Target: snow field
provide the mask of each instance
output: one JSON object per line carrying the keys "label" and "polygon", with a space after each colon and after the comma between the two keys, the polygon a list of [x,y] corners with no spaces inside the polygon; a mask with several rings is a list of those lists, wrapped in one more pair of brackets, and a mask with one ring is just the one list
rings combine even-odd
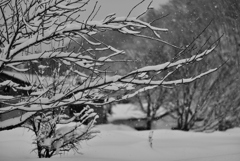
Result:
{"label": "snow field", "polygon": [[[79,149],[82,154],[79,154],[72,152],[44,160],[59,161],[63,160],[74,161],[80,160],[87,161],[162,161],[240,161],[240,128],[229,130],[225,132],[203,133],[188,132],[165,130],[154,130],[153,135],[153,148],[151,148],[148,141],[149,131],[136,131],[126,126],[120,125],[101,125],[96,127],[97,129],[101,130],[101,133],[93,139],[88,141],[84,141]],[[30,153],[34,147],[31,143],[34,136],[33,134],[25,129],[19,128],[13,130],[0,132],[0,161],[8,161],[39,160],[34,152]]]}

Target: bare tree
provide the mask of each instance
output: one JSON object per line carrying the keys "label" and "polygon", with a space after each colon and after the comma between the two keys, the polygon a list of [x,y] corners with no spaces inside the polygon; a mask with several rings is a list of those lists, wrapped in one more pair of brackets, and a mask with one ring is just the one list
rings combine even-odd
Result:
{"label": "bare tree", "polygon": [[[39,157],[50,157],[58,152],[69,148],[73,149],[80,140],[92,138],[92,127],[97,117],[95,113],[90,109],[84,110],[84,113],[77,113],[71,118],[64,121],[60,114],[54,114],[54,109],[63,108],[71,104],[91,104],[96,105],[95,101],[101,99],[106,99],[105,104],[133,97],[139,93],[165,85],[173,85],[189,83],[194,81],[217,70],[218,68],[209,69],[192,77],[187,78],[170,79],[170,77],[176,70],[181,68],[188,64],[194,63],[200,61],[212,52],[216,47],[215,42],[210,46],[200,53],[199,52],[189,58],[177,59],[162,64],[158,64],[151,66],[146,66],[130,72],[124,75],[119,75],[115,72],[109,72],[108,68],[102,69],[104,65],[123,61],[113,58],[125,52],[100,41],[93,36],[97,33],[109,30],[147,39],[168,45],[179,50],[179,54],[187,48],[180,48],[164,41],[160,36],[162,32],[167,32],[168,30],[164,28],[155,27],[148,23],[139,19],[141,15],[137,17],[131,17],[131,13],[140,3],[133,7],[126,17],[116,17],[115,14],[110,14],[100,21],[95,21],[94,16],[98,13],[97,2],[90,15],[83,21],[79,20],[80,15],[88,4],[89,0],[84,1],[80,0],[19,0],[6,0],[1,2],[0,7],[1,12],[0,36],[0,71],[9,69],[24,73],[29,71],[27,64],[33,64],[40,60],[53,60],[57,62],[56,71],[63,65],[65,66],[65,75],[61,74],[49,79],[36,73],[36,80],[29,80],[29,84],[24,86],[9,80],[0,83],[0,86],[9,86],[17,90],[34,91],[25,96],[2,96],[1,102],[5,107],[1,108],[0,114],[2,114],[16,110],[24,111],[21,116],[2,121],[0,125],[0,130],[7,130],[21,126],[28,127],[29,124],[36,134]],[[58,129],[56,129],[56,124],[64,123],[73,121],[77,117],[81,117],[80,121],[75,127],[70,129],[58,136]],[[78,38],[92,45],[87,49],[80,43],[77,52],[68,51],[68,45],[65,45],[64,41],[75,42]],[[77,135],[77,138],[65,139],[85,121],[85,118],[91,118],[90,123],[85,131]],[[124,95],[116,95],[108,99],[113,93],[128,89],[128,93]],[[75,83],[66,83],[72,75],[77,75],[78,79]],[[143,73],[151,73],[151,78],[147,79],[140,79],[139,76]],[[141,32],[143,28],[147,28],[153,32],[150,36]],[[97,57],[96,53],[109,53],[107,56]],[[21,101],[17,103],[10,102],[18,97],[21,97]],[[41,51],[36,52],[36,47],[42,47]],[[71,66],[78,66],[77,70]],[[51,45],[51,42],[58,45]],[[20,67],[23,63],[24,68]],[[40,64],[38,67],[43,68]],[[157,76],[161,73],[161,77]]]}
{"label": "bare tree", "polygon": [[[182,46],[189,45],[188,49],[196,49],[203,52],[205,46],[211,45],[211,41],[222,37],[217,50],[214,50],[219,54],[210,56],[199,63],[195,63],[184,69],[179,70],[179,72],[174,74],[174,78],[187,77],[200,72],[206,68],[210,68],[218,64],[224,64],[219,71],[212,75],[199,80],[187,85],[182,85],[172,89],[171,96],[167,95],[168,97],[172,97],[171,102],[175,105],[177,125],[175,129],[183,130],[187,131],[192,130],[202,131],[207,130],[222,130],[239,125],[239,116],[237,111],[239,111],[239,98],[237,94],[239,90],[237,86],[239,83],[239,27],[239,2],[234,0],[229,1],[225,0],[217,1],[197,0],[193,1],[184,0],[172,1],[161,8],[161,10],[148,13],[145,19],[148,19],[148,21],[161,15],[169,15],[159,23],[156,21],[153,23],[157,26],[164,26],[170,29],[172,36],[164,35],[162,36],[170,42]],[[158,55],[175,55],[175,49],[166,50],[161,53],[154,54],[149,58],[154,61]],[[194,55],[196,51],[192,50],[187,50],[184,54],[185,56]],[[189,44],[193,39],[195,40],[190,46]],[[207,22],[211,22],[207,26]],[[200,35],[198,31],[202,31]]]}

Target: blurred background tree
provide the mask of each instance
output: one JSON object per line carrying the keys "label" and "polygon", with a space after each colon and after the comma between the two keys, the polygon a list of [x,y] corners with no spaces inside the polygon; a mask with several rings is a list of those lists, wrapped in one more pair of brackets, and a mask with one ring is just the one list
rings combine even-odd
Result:
{"label": "blurred background tree", "polygon": [[[187,68],[175,71],[174,78],[189,77],[203,71],[205,67],[209,69],[220,64],[224,64],[218,71],[210,76],[203,78],[188,85],[180,85],[174,88],[168,87],[145,92],[138,96],[133,100],[139,104],[141,110],[147,114],[147,119],[149,123],[148,129],[150,129],[153,121],[162,117],[156,117],[156,111],[167,104],[172,104],[165,110],[171,111],[171,115],[176,121],[176,127],[172,128],[186,131],[191,130],[201,131],[210,130],[225,130],[232,127],[239,126],[240,122],[240,96],[237,94],[240,92],[238,87],[240,75],[239,71],[240,59],[240,1],[236,0],[171,0],[170,2],[162,6],[157,10],[151,10],[145,15],[140,18],[155,26],[168,28],[170,32],[161,34],[161,38],[166,41],[177,46],[185,47],[190,44],[192,46],[180,54],[178,48],[173,48],[165,44],[160,44],[156,41],[151,41],[148,39],[119,33],[111,31],[99,33],[95,38],[118,49],[126,50],[127,55],[121,55],[119,59],[133,60],[125,63],[116,63],[102,67],[105,68],[115,70],[122,74],[126,73],[134,69],[149,65],[154,65],[168,61],[178,60],[178,56],[185,57],[201,52],[221,37],[218,47],[212,55],[197,63],[191,64]],[[75,42],[70,44],[72,50],[77,48],[78,44]],[[151,31],[144,29],[144,32],[151,36]],[[147,104],[145,108],[141,105]],[[96,56],[101,56],[97,53]]]}
{"label": "blurred background tree", "polygon": [[[192,45],[192,48],[202,48],[202,45],[207,46],[213,41],[221,37],[218,49],[215,52],[217,53],[212,55],[200,63],[193,64],[191,68],[179,71],[177,76],[186,76],[201,71],[203,67],[210,67],[219,63],[225,63],[218,72],[210,76],[199,80],[188,85],[182,85],[172,89],[172,97],[171,102],[174,103],[176,110],[177,126],[173,128],[187,131],[192,129],[201,131],[204,130],[225,130],[232,127],[239,126],[239,107],[240,101],[238,83],[239,85],[239,62],[240,36],[239,32],[240,26],[240,2],[236,0],[215,0],[211,1],[205,0],[196,0],[192,1],[188,0],[172,0],[169,4],[165,5],[159,10],[151,10],[145,18],[149,22],[161,16],[167,15],[166,18],[153,22],[157,26],[162,25],[169,28],[171,37],[163,34],[162,36],[165,40],[178,46],[185,46],[197,38]],[[158,50],[163,51],[160,55],[173,55],[174,51],[173,47],[166,50]],[[148,59],[156,60],[156,53],[147,55]],[[184,52],[184,57],[194,53],[191,51]],[[207,24],[211,22],[209,26]]]}

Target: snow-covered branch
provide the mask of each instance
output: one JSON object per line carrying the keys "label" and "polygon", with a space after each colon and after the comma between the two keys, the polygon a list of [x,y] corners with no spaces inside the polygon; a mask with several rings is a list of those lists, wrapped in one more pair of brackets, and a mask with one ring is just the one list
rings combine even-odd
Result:
{"label": "snow-covered branch", "polygon": [[[155,32],[164,32],[168,30],[166,29],[155,27],[139,19],[132,17],[117,17],[114,15],[108,16],[102,21],[89,20],[85,21],[80,21],[76,18],[73,18],[78,16],[78,12],[83,12],[84,7],[88,2],[84,3],[85,5],[81,5],[82,1],[79,0],[66,2],[65,0],[41,1],[33,0],[30,5],[20,2],[17,5],[15,2],[11,3],[10,2],[3,5],[1,15],[5,19],[4,24],[1,24],[1,30],[4,38],[1,42],[2,45],[1,50],[1,57],[0,61],[2,66],[3,64],[13,67],[9,65],[15,62],[22,62],[54,57],[56,58],[69,57],[67,61],[72,61],[71,57],[81,59],[81,53],[76,54],[56,52],[32,53],[33,55],[29,57],[23,56],[22,53],[25,53],[31,46],[38,45],[59,39],[62,41],[65,39],[71,39],[84,38],[85,41],[92,44],[97,45],[102,44],[98,42],[90,40],[89,36],[102,31],[111,30],[117,31],[126,34],[134,34],[136,35],[141,34],[141,28],[148,28]],[[117,51],[113,47],[109,47],[103,50],[110,50]],[[6,10],[11,14],[5,14]],[[106,59],[100,59],[97,61],[104,60]]]}
{"label": "snow-covered branch", "polygon": [[[200,53],[195,54],[188,58],[179,58],[165,63],[146,66],[123,75],[119,71],[107,70],[115,63],[127,62],[129,60],[118,58],[127,53],[123,50],[112,46],[98,39],[96,34],[107,31],[111,31],[143,38],[165,44],[183,51],[182,49],[161,39],[161,33],[169,31],[167,29],[155,26],[136,17],[131,17],[131,12],[137,5],[132,9],[126,17],[118,17],[114,14],[110,14],[104,19],[98,21],[94,20],[94,14],[97,7],[97,2],[88,18],[84,20],[79,19],[81,12],[84,12],[88,4],[89,0],[38,0],[24,1],[10,0],[0,4],[0,74],[3,74],[4,78],[0,83],[0,88],[10,89],[16,93],[13,94],[5,89],[5,93],[0,93],[0,102],[2,106],[0,109],[0,115],[4,115],[18,110],[22,112],[21,116],[4,120],[0,125],[0,130],[10,129],[21,125],[29,120],[32,121],[32,128],[39,136],[39,130],[45,127],[39,127],[41,123],[45,126],[51,123],[51,128],[55,130],[57,124],[67,124],[80,118],[79,126],[88,119],[93,120],[86,130],[77,138],[73,138],[69,141],[60,143],[56,140],[61,140],[68,134],[65,133],[59,137],[53,137],[52,130],[44,134],[44,143],[40,146],[47,151],[53,147],[54,142],[58,142],[57,148],[53,149],[52,154],[62,148],[67,146],[75,140],[88,139],[92,137],[91,132],[92,126],[98,116],[91,109],[83,110],[84,112],[76,113],[67,119],[62,119],[61,114],[57,113],[58,108],[69,108],[70,105],[101,105],[130,98],[135,96],[142,92],[147,91],[162,86],[174,86],[178,84],[183,84],[190,83],[212,73],[219,68],[206,69],[205,72],[196,74],[192,77],[186,78],[171,78],[174,73],[190,64],[199,62],[209,55],[216,48],[215,44]],[[78,46],[72,49],[70,44],[74,42]],[[96,103],[100,100],[105,100],[108,99],[106,102]],[[149,34],[145,29],[152,32]],[[48,149],[44,145],[46,142]]]}
{"label": "snow-covered branch", "polygon": [[26,113],[21,115],[21,116],[13,118],[9,120],[2,121],[0,124],[0,130],[6,130],[15,128],[20,126],[31,117],[35,115],[34,114],[37,112],[28,112]]}

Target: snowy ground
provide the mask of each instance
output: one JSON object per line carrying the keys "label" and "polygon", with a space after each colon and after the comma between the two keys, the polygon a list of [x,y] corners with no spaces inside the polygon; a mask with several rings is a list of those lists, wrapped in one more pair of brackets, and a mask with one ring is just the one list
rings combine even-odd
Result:
{"label": "snowy ground", "polygon": [[[149,131],[143,131],[139,132],[125,126],[103,125],[96,127],[102,131],[97,137],[87,142],[83,142],[80,151],[84,154],[67,154],[49,159],[45,159],[43,160],[60,161],[80,161],[136,161],[211,161],[240,161],[240,129],[234,129],[223,132],[218,132],[206,134],[207,133],[182,132],[178,131],[162,130],[155,130],[153,134],[153,148],[150,147],[148,141]],[[36,154],[30,153],[33,147],[31,144],[31,136],[33,139],[33,135],[29,131],[18,128],[14,130],[0,132],[0,161],[20,161],[27,160],[32,161],[39,160]]]}

